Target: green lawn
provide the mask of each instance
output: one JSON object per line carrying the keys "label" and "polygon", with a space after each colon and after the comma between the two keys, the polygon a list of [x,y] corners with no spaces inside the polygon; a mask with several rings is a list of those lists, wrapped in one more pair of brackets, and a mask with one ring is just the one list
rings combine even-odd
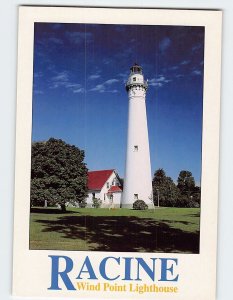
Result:
{"label": "green lawn", "polygon": [[87,209],[69,208],[66,213],[61,213],[58,209],[50,208],[32,208],[30,222],[30,249],[76,250],[103,251],[162,252],[199,253],[199,233],[200,209],[196,208],[157,208],[154,210],[138,211],[126,209],[117,209],[113,210],[105,209]]}

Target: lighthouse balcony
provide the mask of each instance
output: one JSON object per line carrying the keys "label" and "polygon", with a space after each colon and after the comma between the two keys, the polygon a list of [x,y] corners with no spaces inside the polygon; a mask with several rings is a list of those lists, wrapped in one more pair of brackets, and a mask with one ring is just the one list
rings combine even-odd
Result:
{"label": "lighthouse balcony", "polygon": [[148,84],[146,80],[144,80],[140,82],[132,82],[132,80],[128,80],[126,84],[126,90],[128,91],[132,88],[137,87],[141,88],[140,87],[146,90],[148,88]]}

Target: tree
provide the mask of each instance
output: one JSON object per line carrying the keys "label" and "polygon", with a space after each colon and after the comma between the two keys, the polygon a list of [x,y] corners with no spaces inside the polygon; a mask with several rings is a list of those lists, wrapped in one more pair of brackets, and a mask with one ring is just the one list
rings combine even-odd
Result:
{"label": "tree", "polygon": [[201,191],[201,187],[197,186],[195,186],[194,190],[192,196],[193,194],[194,199],[195,199],[200,202]]}
{"label": "tree", "polygon": [[181,172],[180,170],[179,176],[177,182],[177,186],[179,189],[182,195],[186,195],[190,197],[195,187],[195,182],[191,172],[190,171],[182,170]]}
{"label": "tree", "polygon": [[70,145],[59,139],[50,138],[48,141],[42,142],[34,142],[32,145],[31,178],[31,205],[38,205],[40,201],[46,202],[50,205],[60,204],[62,210],[65,211],[67,202],[74,204],[78,202],[80,203],[84,203],[87,195],[87,171],[88,171],[84,162],[84,151],[73,145]]}
{"label": "tree", "polygon": [[199,207],[200,205],[200,199],[201,191],[200,187],[196,186],[195,183],[194,177],[193,177],[191,172],[186,170],[182,170],[179,174],[177,182],[177,187],[179,188],[180,192],[180,206],[187,207]]}
{"label": "tree", "polygon": [[152,180],[153,194],[154,205],[168,206],[172,206],[173,207],[178,205],[176,205],[179,195],[179,191],[175,184],[171,178],[166,176],[165,172],[163,169],[159,169],[154,173],[153,182]]}

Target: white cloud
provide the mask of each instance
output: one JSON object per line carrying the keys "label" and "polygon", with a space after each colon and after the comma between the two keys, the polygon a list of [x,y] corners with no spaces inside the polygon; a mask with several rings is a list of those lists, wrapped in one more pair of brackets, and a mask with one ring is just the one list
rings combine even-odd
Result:
{"label": "white cloud", "polygon": [[152,85],[150,86],[157,87],[161,87],[164,85],[160,82],[154,82],[150,84]]}
{"label": "white cloud", "polygon": [[88,78],[89,80],[93,80],[97,79],[101,77],[99,74],[92,74],[94,75],[90,75]]}
{"label": "white cloud", "polygon": [[41,90],[36,90],[38,89],[34,90],[34,94],[41,95],[45,93]]}
{"label": "white cloud", "polygon": [[104,59],[103,60],[103,64],[108,65],[112,63],[114,61],[112,59],[106,58]]}
{"label": "white cloud", "polygon": [[148,80],[149,84],[149,86],[158,87],[162,87],[163,85],[172,81],[171,79],[167,79],[165,76],[161,75],[157,76],[159,77],[153,78]]}
{"label": "white cloud", "polygon": [[41,72],[35,72],[34,74],[34,78],[39,78],[43,77],[43,73]]}
{"label": "white cloud", "polygon": [[126,81],[128,79],[129,75],[129,71],[127,71],[123,73],[120,73],[116,76],[119,77],[122,79],[124,80],[122,81]]}
{"label": "white cloud", "polygon": [[199,76],[203,74],[202,73],[201,71],[196,69],[197,70],[193,70],[192,72],[192,76],[193,75]]}
{"label": "white cloud", "polygon": [[115,79],[110,79],[106,81],[101,84],[99,84],[89,90],[91,91],[100,92],[100,93],[107,92],[114,93],[119,92],[115,89],[111,89],[110,86],[115,83],[118,82],[119,82],[119,80],[114,78]]}
{"label": "white cloud", "polygon": [[103,84],[99,84],[97,85],[93,88],[89,90],[92,91],[100,92],[102,92],[100,93],[105,92],[105,87]]}
{"label": "white cloud", "polygon": [[84,93],[85,89],[84,91],[84,88],[80,87],[82,88],[75,89],[74,88],[73,93]]}
{"label": "white cloud", "polygon": [[163,52],[169,48],[171,44],[171,39],[167,37],[163,38],[161,42],[159,44],[159,49]]}
{"label": "white cloud", "polygon": [[186,65],[190,63],[190,60],[184,60],[179,64],[182,65]]}
{"label": "white cloud", "polygon": [[63,71],[59,73],[57,73],[57,75],[51,78],[50,86],[48,86],[52,89],[61,88],[61,87],[71,91],[74,93],[80,93],[84,91],[81,84],[72,82],[70,79],[69,74],[67,71]]}
{"label": "white cloud", "polygon": [[175,77],[177,78],[181,78],[185,76],[182,74],[176,74]]}
{"label": "white cloud", "polygon": [[104,82],[106,83],[103,84],[110,85],[119,81],[118,79],[110,79]]}
{"label": "white cloud", "polygon": [[198,44],[194,46],[193,46],[191,50],[193,51],[191,52],[195,52],[199,50],[200,48],[201,50],[202,44]]}
{"label": "white cloud", "polygon": [[161,76],[157,78],[157,82],[164,82],[165,81],[165,77],[163,76]]}
{"label": "white cloud", "polygon": [[58,83],[63,83],[68,81],[68,73],[67,71],[63,71],[59,73],[55,76],[53,78],[52,76],[52,81]]}
{"label": "white cloud", "polygon": [[89,32],[81,32],[75,31],[77,32],[71,32],[67,31],[65,34],[68,39],[71,43],[78,44],[79,44],[85,41],[85,38],[88,43],[92,38],[92,34]]}
{"label": "white cloud", "polygon": [[169,68],[170,70],[174,71],[178,69],[180,67],[176,66],[173,66]]}
{"label": "white cloud", "polygon": [[81,84],[75,83],[66,83],[63,85],[67,88],[74,89],[72,90],[77,89],[81,88]]}

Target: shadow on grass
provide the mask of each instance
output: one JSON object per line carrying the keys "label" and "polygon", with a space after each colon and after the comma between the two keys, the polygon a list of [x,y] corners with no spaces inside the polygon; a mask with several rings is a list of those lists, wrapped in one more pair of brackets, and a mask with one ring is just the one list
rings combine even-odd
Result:
{"label": "shadow on grass", "polygon": [[51,215],[52,214],[79,214],[78,212],[68,211],[63,212],[61,209],[57,208],[46,208],[40,207],[42,208],[38,207],[32,207],[30,210],[31,213],[36,213],[47,214]]}
{"label": "shadow on grass", "polygon": [[[36,221],[44,226],[43,232],[58,232],[61,234],[61,238],[77,239],[85,241],[88,246],[87,250],[97,251],[148,252],[162,252],[199,253],[199,232],[189,232],[173,228],[168,223],[146,218],[140,218],[133,216],[91,216],[63,216],[59,217],[55,220],[38,220]],[[78,248],[69,250],[79,250]]]}
{"label": "shadow on grass", "polygon": [[200,217],[200,213],[192,213],[194,214],[189,214],[189,217],[195,217],[199,218]]}

